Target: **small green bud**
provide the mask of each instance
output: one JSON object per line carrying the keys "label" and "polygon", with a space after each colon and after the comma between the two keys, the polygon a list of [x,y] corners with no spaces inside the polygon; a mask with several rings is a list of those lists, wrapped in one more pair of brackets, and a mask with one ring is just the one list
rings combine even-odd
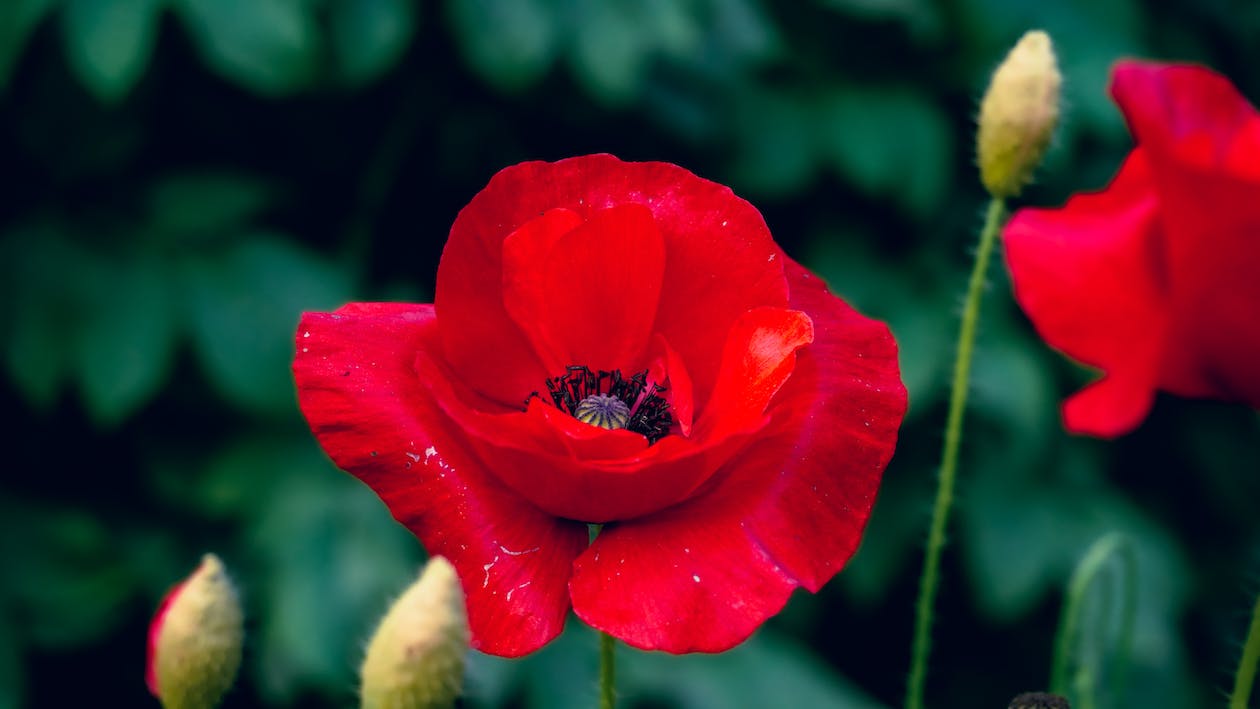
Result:
{"label": "small green bud", "polygon": [[1044,31],[1034,30],[1025,34],[994,73],[980,107],[977,138],[977,153],[982,182],[991,195],[997,198],[1014,197],[1029,183],[1049,144],[1059,117],[1061,78],[1050,38]]}
{"label": "small green bud", "polygon": [[166,709],[210,709],[218,705],[233,684],[240,665],[244,635],[242,611],[237,594],[220,560],[214,554],[206,554],[198,568],[184,581],[170,591],[160,607],[150,627],[146,678],[150,690]]}
{"label": "small green bud", "polygon": [[465,662],[470,640],[464,595],[455,568],[443,557],[432,557],[417,580],[394,604],[382,620],[369,645],[362,667],[361,706],[365,709],[434,709],[452,707],[462,691]]}

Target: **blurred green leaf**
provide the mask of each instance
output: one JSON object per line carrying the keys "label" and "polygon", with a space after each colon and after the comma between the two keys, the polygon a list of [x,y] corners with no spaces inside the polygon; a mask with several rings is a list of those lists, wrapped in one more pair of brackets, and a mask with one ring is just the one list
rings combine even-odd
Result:
{"label": "blurred green leaf", "polygon": [[919,216],[925,216],[937,208],[949,191],[955,153],[950,123],[940,107],[926,93],[905,88],[875,88],[837,87],[824,97],[816,112],[821,150],[838,171],[858,187],[869,194],[890,197]]}
{"label": "blurred green leaf", "polygon": [[1146,614],[1139,613],[1139,623],[1169,623],[1174,619],[1160,615],[1177,610],[1186,597],[1186,563],[1173,539],[1155,522],[1119,494],[1097,482],[1099,461],[1086,446],[1074,445],[1061,452],[1054,464],[1062,471],[1049,476],[1031,466],[1009,466],[1003,458],[985,459],[977,468],[965,491],[965,502],[960,512],[964,558],[983,609],[994,617],[1008,620],[1025,613],[1051,589],[1065,582],[1083,551],[1099,536],[1116,530],[1130,535],[1135,541]]}
{"label": "blurred green leaf", "polygon": [[314,77],[320,49],[320,37],[308,0],[171,0],[193,39],[205,62],[214,70],[226,78],[264,95],[286,95],[308,86]]}
{"label": "blurred green leaf", "polygon": [[644,78],[652,60],[660,56],[685,55],[700,42],[701,30],[684,0],[650,0],[643,2],[597,2],[576,4],[572,16],[567,17],[572,39],[571,63],[576,75],[591,94],[608,104],[623,105],[638,96]]}
{"label": "blurred green leaf", "polygon": [[64,0],[65,6],[62,14],[65,45],[70,65],[83,83],[101,100],[108,103],[116,102],[126,96],[144,73],[153,51],[162,7],[165,0]]}
{"label": "blurred green leaf", "polygon": [[624,674],[627,694],[668,697],[685,709],[724,709],[746,707],[750,709],[782,705],[786,699],[793,705],[807,707],[835,707],[839,709],[878,709],[883,706],[794,642],[774,636],[771,632],[762,631],[740,646],[719,655],[694,654],[681,657],[627,650]]}
{"label": "blurred green leaf", "polygon": [[1059,435],[1059,423],[1057,393],[1048,356],[1042,343],[1020,336],[1003,326],[998,308],[993,307],[974,354],[969,402],[974,414],[987,417],[1004,436],[1004,440],[986,439],[986,456],[1001,458],[1006,465],[1033,464],[1044,454],[1051,437]]}
{"label": "blurred green leaf", "polygon": [[178,333],[172,288],[163,263],[153,257],[139,256],[124,260],[120,259],[106,268],[98,270],[92,288],[91,308],[77,334],[77,345],[73,354],[85,405],[97,423],[109,426],[116,425],[149,400],[166,380],[173,362]]}
{"label": "blurred green leaf", "polygon": [[6,319],[5,362],[10,378],[29,403],[38,409],[47,410],[54,405],[71,370],[71,354],[75,348],[75,334],[84,307],[82,295],[75,280],[65,277],[67,273],[78,275],[86,270],[90,261],[82,249],[63,236],[60,227],[46,222],[14,228],[0,242],[0,289],[7,307],[2,311]]}
{"label": "blurred green leaf", "polygon": [[258,236],[197,260],[185,263],[184,274],[194,351],[218,392],[231,402],[247,410],[274,415],[291,415],[297,410],[290,369],[295,331],[301,311],[334,309],[348,300],[351,280],[348,271],[278,237]]}
{"label": "blurred green leaf", "polygon": [[936,478],[926,470],[918,470],[915,475],[886,473],[881,484],[876,503],[856,554],[844,568],[837,581],[857,604],[869,605],[882,601],[892,585],[909,566],[911,559],[922,546],[933,492],[930,485]]}
{"label": "blurred green leaf", "polygon": [[550,68],[558,52],[561,36],[559,21],[549,0],[451,0],[447,5],[448,18],[464,59],[473,71],[501,91],[519,92],[538,82]]}
{"label": "blurred green leaf", "polygon": [[783,196],[804,189],[813,179],[817,173],[818,157],[811,126],[809,110],[801,96],[786,92],[749,92],[739,107],[735,120],[739,143],[731,168],[732,180],[743,187],[767,195]]}
{"label": "blurred green leaf", "polygon": [[274,190],[270,184],[258,178],[247,175],[223,172],[172,173],[153,185],[148,195],[148,203],[154,228],[163,236],[219,238],[226,236],[224,232],[243,224],[267,206],[274,196]]}
{"label": "blurred green leaf", "polygon": [[22,54],[32,32],[58,0],[7,0],[0,3],[0,90],[8,84],[14,68]]}
{"label": "blurred green leaf", "polygon": [[[763,629],[742,644],[724,653],[678,655],[644,652],[619,644],[616,650],[618,694],[627,705],[667,706],[682,709],[734,709],[782,706],[786,700],[793,706],[847,709],[877,709],[882,706],[795,643]],[[561,709],[588,707],[594,703],[593,686],[588,682],[555,682],[554,677],[572,677],[575,672],[588,672],[593,681],[598,637],[588,626],[571,621],[561,637],[528,661],[531,667],[522,673],[533,706]],[[590,691],[578,691],[577,687],[591,687]]]}
{"label": "blurred green leaf", "polygon": [[363,644],[393,597],[400,593],[418,572],[422,554],[417,540],[393,520],[385,506],[368,488],[332,467],[309,437],[258,437],[238,441],[208,464],[215,476],[230,478],[248,486],[240,502],[253,508],[243,518],[242,534],[250,558],[241,571],[249,576],[259,620],[255,659],[262,690],[275,702],[289,704],[300,690],[313,688],[349,699]]}
{"label": "blurred green leaf", "polygon": [[337,57],[342,78],[352,84],[361,84],[377,78],[390,69],[405,52],[414,34],[417,20],[417,0],[334,0],[329,7],[331,42]]}
{"label": "blurred green leaf", "polygon": [[0,594],[8,598],[13,617],[21,619],[25,636],[38,646],[50,649],[70,647],[94,641],[107,633],[122,620],[119,607],[135,590],[134,577],[118,558],[110,530],[94,517],[84,512],[7,499],[0,506],[0,513],[13,529],[21,529],[21,534],[0,534],[0,558],[5,559],[5,573],[0,576]]}
{"label": "blurred green leaf", "polygon": [[817,0],[820,4],[859,19],[876,20],[895,20],[905,23],[917,36],[936,38],[944,28],[944,19],[941,5],[930,0]]}

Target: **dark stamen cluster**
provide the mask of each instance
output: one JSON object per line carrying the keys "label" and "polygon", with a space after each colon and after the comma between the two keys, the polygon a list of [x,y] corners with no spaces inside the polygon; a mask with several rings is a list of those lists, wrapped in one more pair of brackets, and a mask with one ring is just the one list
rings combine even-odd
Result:
{"label": "dark stamen cluster", "polygon": [[[574,365],[567,367],[566,374],[546,380],[547,390],[551,400],[557,408],[576,417],[579,405],[590,397],[602,394],[613,397],[624,403],[630,412],[625,428],[644,435],[652,444],[667,435],[672,422],[667,401],[661,395],[667,389],[655,383],[647,384],[647,369],[625,379],[620,370],[604,371],[593,371],[587,366]],[[531,399],[540,396],[539,392],[533,392],[525,401],[526,407]]]}

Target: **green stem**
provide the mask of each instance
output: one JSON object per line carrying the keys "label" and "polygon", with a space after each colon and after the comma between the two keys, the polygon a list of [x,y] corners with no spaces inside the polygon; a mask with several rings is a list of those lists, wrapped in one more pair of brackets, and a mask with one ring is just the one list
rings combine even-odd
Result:
{"label": "green stem", "polygon": [[601,632],[599,685],[600,689],[600,709],[614,709],[615,705],[615,640],[611,635]]}
{"label": "green stem", "polygon": [[1258,596],[1253,612],[1249,630],[1235,679],[1234,687],[1230,699],[1230,709],[1246,709],[1249,701],[1257,670],[1257,666],[1260,662],[1260,596]]}
{"label": "green stem", "polygon": [[910,672],[905,706],[909,709],[922,709],[935,599],[939,582],[940,559],[945,542],[945,532],[952,501],[974,343],[981,302],[990,256],[1004,216],[1005,204],[1003,199],[995,197],[990,202],[971,274],[959,331],[957,350],[937,492],[920,581]]}
{"label": "green stem", "polygon": [[[1122,602],[1122,623],[1119,631],[1121,644],[1114,663],[1110,684],[1118,694],[1122,690],[1130,652],[1137,605],[1137,563],[1134,549],[1127,537],[1117,532],[1101,537],[1089,548],[1071,576],[1066,593],[1065,604],[1056,637],[1051,676],[1051,692],[1066,696],[1069,688],[1069,662],[1072,645],[1078,634],[1086,593],[1112,556],[1118,554],[1124,564],[1122,580],[1124,591]],[[1072,685],[1082,707],[1094,706],[1093,688],[1096,684],[1086,663],[1079,663]]]}

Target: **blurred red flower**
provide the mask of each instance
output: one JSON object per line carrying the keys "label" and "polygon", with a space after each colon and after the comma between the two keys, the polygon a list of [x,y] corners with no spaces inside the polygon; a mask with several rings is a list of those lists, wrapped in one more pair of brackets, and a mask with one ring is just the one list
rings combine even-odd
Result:
{"label": "blurred red flower", "polygon": [[[320,443],[337,464],[370,485],[430,552],[452,560],[466,589],[474,648],[510,657],[534,651],[560,633],[570,603],[584,621],[637,647],[679,652],[722,651],[742,641],[801,585],[814,592],[841,568],[857,546],[906,406],[894,342],[885,326],[857,314],[775,244],[759,212],[728,189],[667,163],[626,163],[606,154],[505,168],[458,214],[439,265],[434,305],[351,303],[333,313],[306,313],[299,327],[294,368],[301,407]],[[588,523],[604,525],[593,543],[588,543]]]}
{"label": "blurred red flower", "polygon": [[1245,402],[1260,407],[1260,116],[1224,77],[1197,66],[1122,62],[1115,69],[1110,89],[1138,143],[1108,187],[1099,193],[1073,196],[1062,209],[1026,209],[1016,212],[1004,231],[1005,247],[1016,299],[1046,342],[1073,358],[1102,370],[1103,377],[1068,399],[1062,408],[1066,427],[1074,432],[1112,438],[1137,428],[1149,411],[1156,391]]}

